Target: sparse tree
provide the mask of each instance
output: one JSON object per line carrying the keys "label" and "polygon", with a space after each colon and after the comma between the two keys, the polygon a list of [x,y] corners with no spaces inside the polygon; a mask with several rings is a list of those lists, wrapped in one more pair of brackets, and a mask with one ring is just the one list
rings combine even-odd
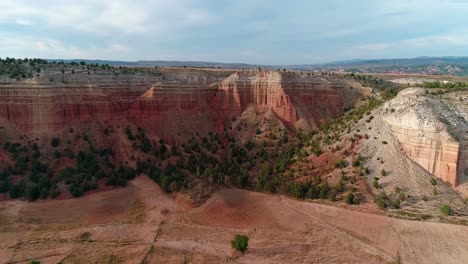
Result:
{"label": "sparse tree", "polygon": [[348,192],[350,193],[346,196],[345,201],[347,204],[352,205],[354,202],[354,196],[353,192]]}
{"label": "sparse tree", "polygon": [[51,146],[54,147],[58,147],[60,144],[60,139],[57,137],[53,137],[55,138],[52,138],[51,142]]}
{"label": "sparse tree", "polygon": [[243,235],[235,235],[234,240],[231,240],[231,244],[232,248],[240,252],[245,253],[245,252],[248,248],[248,242],[249,238],[247,236]]}
{"label": "sparse tree", "polygon": [[442,205],[440,208],[441,213],[447,216],[453,215],[451,214],[453,213],[451,208],[447,205]]}
{"label": "sparse tree", "polygon": [[376,178],[374,178],[373,183],[373,187],[377,189],[379,188],[379,186],[378,179]]}

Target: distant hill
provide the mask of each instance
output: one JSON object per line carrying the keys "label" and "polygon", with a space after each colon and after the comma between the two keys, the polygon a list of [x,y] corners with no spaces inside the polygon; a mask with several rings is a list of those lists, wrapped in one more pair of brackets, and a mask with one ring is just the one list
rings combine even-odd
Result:
{"label": "distant hill", "polygon": [[153,67],[157,66],[176,67],[193,67],[216,68],[252,68],[257,66],[244,63],[228,63],[214,62],[192,61],[166,61],[162,60],[134,61],[135,62],[127,61],[98,60],[78,59],[67,60],[57,59],[48,59],[49,62],[56,61],[62,61],[68,63],[73,61],[76,62],[84,61],[88,64],[106,64],[114,66],[121,66],[144,67]]}
{"label": "distant hill", "polygon": [[274,69],[303,70],[327,70],[368,73],[390,73],[413,74],[432,74],[464,76],[468,76],[468,57],[419,57],[415,58],[389,59],[378,59],[366,60],[358,59],[346,61],[341,61],[319,64],[285,65],[258,65],[243,63],[203,62],[205,61],[165,61],[163,60],[133,61],[89,60],[83,59],[64,60],[60,59],[47,59],[51,61],[77,62],[84,61],[89,64],[107,64],[115,66],[148,67],[164,66],[169,67],[193,67],[216,68],[226,68],[231,69],[242,68],[251,69],[259,67]]}
{"label": "distant hill", "polygon": [[312,70],[316,69],[345,71],[352,72],[386,73],[419,74],[436,74],[447,75],[468,76],[468,57],[418,57],[416,58],[390,59],[357,60],[334,62],[322,64],[300,65],[290,66],[291,69]]}

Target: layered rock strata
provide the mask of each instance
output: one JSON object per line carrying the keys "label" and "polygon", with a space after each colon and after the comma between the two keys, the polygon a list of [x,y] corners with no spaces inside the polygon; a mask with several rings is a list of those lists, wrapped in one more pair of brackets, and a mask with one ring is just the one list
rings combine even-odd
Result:
{"label": "layered rock strata", "polygon": [[459,94],[445,95],[441,98],[433,95],[426,95],[424,89],[408,89],[399,93],[399,95],[384,106],[386,113],[384,120],[390,125],[393,135],[398,139],[405,154],[432,174],[455,187],[468,181],[468,124],[467,120],[468,93],[463,92]]}
{"label": "layered rock strata", "polygon": [[314,128],[332,118],[340,116],[343,111],[343,104],[342,99],[338,94],[337,89],[342,89],[344,85],[338,84],[334,84],[320,78],[306,77],[290,73],[282,73],[274,71],[262,71],[254,75],[246,73],[236,73],[227,78],[220,83],[217,98],[220,108],[230,116],[234,116],[238,115],[242,112],[250,105],[254,105],[261,110],[273,110],[276,115],[282,120],[287,123],[308,128]]}
{"label": "layered rock strata", "polygon": [[181,78],[164,79],[157,77],[140,76],[120,77],[95,77],[91,80],[83,81],[76,74],[71,81],[50,83],[46,81],[29,83],[19,82],[0,83],[0,122],[10,125],[22,132],[51,134],[62,129],[67,129],[75,123],[85,123],[97,120],[107,122],[122,117],[138,126],[150,129],[161,136],[173,136],[181,133],[206,132],[215,130],[222,131],[225,125],[252,105],[261,111],[271,110],[285,123],[306,129],[315,128],[332,118],[340,116],[343,111],[343,101],[337,90],[343,88],[342,84],[332,83],[324,79],[274,71],[261,71],[256,73],[236,73],[221,81],[211,77],[198,76],[185,76]]}

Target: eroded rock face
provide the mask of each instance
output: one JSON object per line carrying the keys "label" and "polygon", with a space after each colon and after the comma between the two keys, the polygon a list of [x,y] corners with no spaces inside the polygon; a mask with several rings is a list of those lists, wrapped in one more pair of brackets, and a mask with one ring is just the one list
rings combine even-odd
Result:
{"label": "eroded rock face", "polygon": [[260,111],[272,111],[286,124],[307,129],[315,128],[332,118],[340,116],[343,111],[343,101],[337,90],[342,88],[342,84],[335,84],[321,78],[300,76],[290,73],[282,73],[275,71],[261,71],[256,73],[236,73],[223,80],[214,77],[196,76],[184,76],[180,78],[164,79],[148,76],[113,77],[105,76],[83,81],[77,75],[73,81],[60,83],[49,83],[45,81],[33,83],[12,82],[0,84],[0,121],[22,132],[50,134],[63,129],[67,129],[77,123],[86,123],[98,120],[105,122],[116,120],[126,120],[154,132],[162,137],[174,137],[178,134],[215,131],[222,132],[226,124],[234,117],[238,116],[252,105]]}
{"label": "eroded rock face", "polygon": [[424,89],[405,89],[396,98],[387,103],[384,107],[387,112],[384,119],[390,126],[394,135],[399,141],[403,150],[408,157],[423,167],[432,174],[455,187],[468,181],[468,176],[466,171],[468,167],[468,124],[467,120],[468,92],[463,92],[448,94],[440,97],[432,95],[426,95]]}
{"label": "eroded rock face", "polygon": [[97,119],[105,121],[123,113],[128,110],[132,103],[143,91],[145,84],[143,83],[131,90],[126,86],[119,87],[117,84],[111,88],[99,87],[86,87],[69,85],[57,86],[44,86],[25,87],[17,85],[9,86],[4,86],[0,88],[0,120],[7,123],[14,125],[14,127],[23,132],[48,133],[62,129],[75,122],[90,122]]}
{"label": "eroded rock face", "polygon": [[230,117],[238,115],[245,110],[248,106],[253,104],[260,110],[272,110],[280,119],[289,124],[308,129],[315,128],[332,118],[340,116],[343,112],[343,104],[342,99],[336,90],[342,88],[340,84],[333,84],[323,79],[311,77],[306,77],[290,73],[282,73],[274,71],[261,71],[254,75],[247,73],[237,73],[232,75],[221,82],[219,86],[219,92],[217,96],[218,103],[223,111],[227,113]]}
{"label": "eroded rock face", "polygon": [[222,131],[223,127],[216,129],[217,115],[213,108],[209,103],[216,95],[218,90],[217,85],[198,84],[175,84],[159,83],[154,85],[147,91],[137,98],[128,112],[129,120],[132,120],[136,125],[155,132],[162,137],[177,141],[176,136],[183,137],[189,137],[198,132],[202,134],[217,130]]}

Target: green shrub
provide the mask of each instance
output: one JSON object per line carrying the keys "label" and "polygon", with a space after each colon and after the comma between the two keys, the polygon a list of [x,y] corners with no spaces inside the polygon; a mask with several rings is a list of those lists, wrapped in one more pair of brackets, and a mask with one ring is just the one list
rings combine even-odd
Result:
{"label": "green shrub", "polygon": [[383,168],[381,171],[381,176],[386,176],[387,174],[385,170]]}
{"label": "green shrub", "polygon": [[238,251],[243,253],[247,250],[248,246],[248,242],[249,238],[247,236],[243,235],[235,235],[234,240],[231,240],[231,244],[232,248]]}
{"label": "green shrub", "polygon": [[377,195],[375,201],[379,208],[384,209],[388,206],[387,205],[386,201],[388,198],[387,194],[385,192],[381,192],[381,193]]}
{"label": "green shrub", "polygon": [[25,196],[28,201],[34,201],[38,199],[40,195],[40,190],[37,184],[30,182],[28,183],[27,183],[25,191]]}
{"label": "green shrub", "polygon": [[327,182],[324,183],[326,184],[324,184],[320,187],[319,196],[320,199],[325,199],[327,196],[329,191],[329,187]]}
{"label": "green shrub", "polygon": [[26,187],[26,182],[23,180],[21,180],[21,181],[14,185],[10,186],[9,190],[9,194],[10,198],[16,198],[21,197],[24,195],[24,191]]}
{"label": "green shrub", "polygon": [[128,126],[126,126],[125,131],[125,132],[127,136],[128,140],[132,141],[135,140],[135,136],[134,136],[130,127]]}
{"label": "green shrub", "polygon": [[346,166],[346,161],[342,160],[340,160],[336,162],[335,161],[334,168],[345,168]]}
{"label": "green shrub", "polygon": [[162,144],[159,151],[161,154],[165,154],[167,152],[167,148],[166,145]]}
{"label": "green shrub", "polygon": [[332,188],[329,193],[329,197],[330,201],[335,202],[336,200],[336,196],[338,192],[336,188]]}
{"label": "green shrub", "polygon": [[380,198],[378,198],[377,200],[376,198],[376,203],[380,209],[385,209],[387,206],[385,202],[385,201]]}
{"label": "green shrub", "polygon": [[441,213],[447,216],[451,215],[452,213],[452,209],[447,205],[442,205],[440,208]]}
{"label": "green shrub", "polygon": [[437,185],[437,180],[435,178],[431,178],[430,182],[433,186]]}
{"label": "green shrub", "polygon": [[405,201],[406,197],[404,193],[400,193],[399,196],[399,198],[398,198],[401,202]]}
{"label": "green shrub", "polygon": [[348,192],[350,193],[346,196],[345,201],[346,203],[351,205],[352,204],[354,203],[354,196],[353,192]]}
{"label": "green shrub", "polygon": [[58,147],[60,144],[60,139],[57,137],[53,137],[55,138],[52,138],[51,142],[51,146],[54,147]]}
{"label": "green shrub", "polygon": [[374,178],[373,185],[374,188],[378,189],[379,187],[378,179],[376,178]]}
{"label": "green shrub", "polygon": [[352,162],[353,167],[357,167],[361,164],[362,158],[362,157],[359,153],[355,160],[353,160],[353,164]]}
{"label": "green shrub", "polygon": [[344,184],[343,180],[338,181],[340,182],[335,186],[335,190],[336,188],[337,192],[341,192],[339,193],[343,192],[345,187]]}

